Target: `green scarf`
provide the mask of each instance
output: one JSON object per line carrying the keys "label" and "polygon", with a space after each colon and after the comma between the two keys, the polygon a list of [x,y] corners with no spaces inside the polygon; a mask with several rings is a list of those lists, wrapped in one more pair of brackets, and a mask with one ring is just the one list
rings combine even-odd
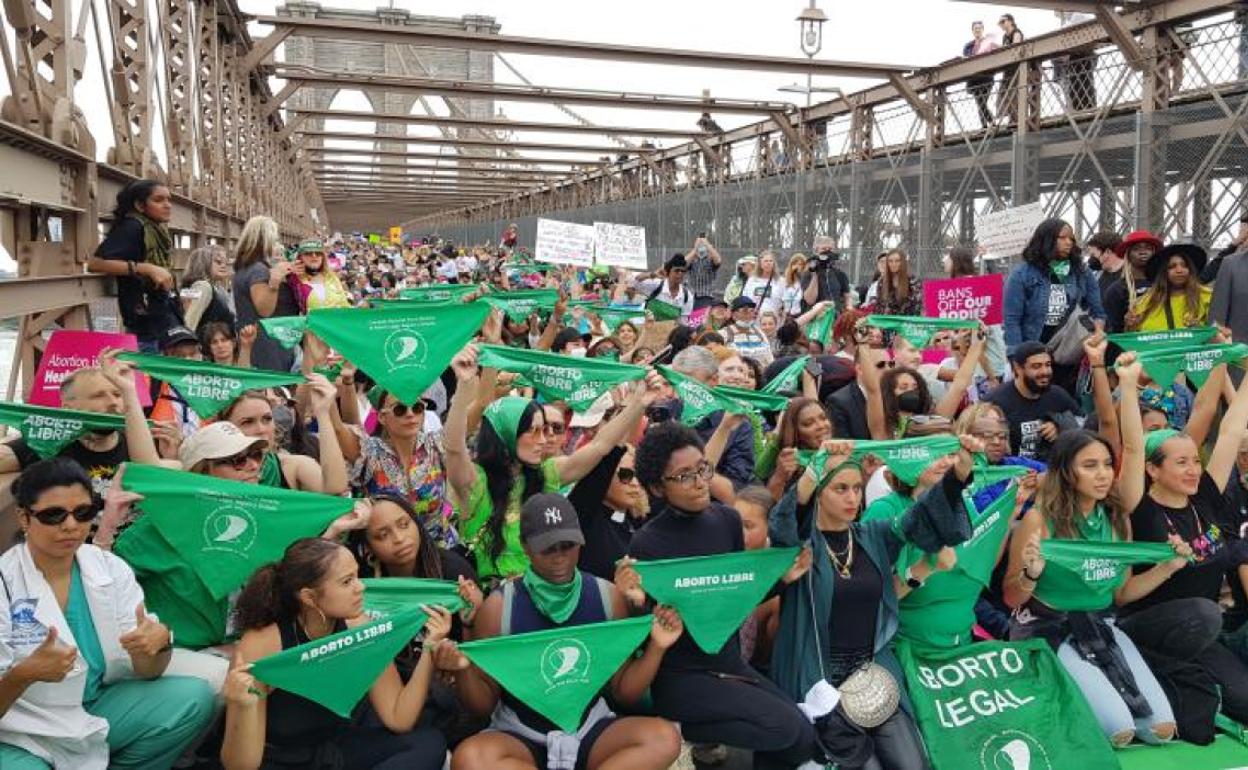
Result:
{"label": "green scarf", "polygon": [[1069,260],[1054,261],[1050,265],[1050,269],[1055,278],[1060,282],[1064,282],[1070,273],[1071,269],[1071,264]]}
{"label": "green scarf", "polygon": [[1157,331],[1122,333],[1107,335],[1107,340],[1125,351],[1143,352],[1185,345],[1202,345],[1216,334],[1216,327],[1209,326]]}
{"label": "green scarf", "polygon": [[503,442],[512,458],[516,456],[519,426],[522,418],[531,400],[516,396],[507,396],[496,400],[487,406],[483,413],[483,418],[487,420]]}
{"label": "green scarf", "polygon": [[295,315],[297,316],[282,316],[260,319],[259,324],[266,334],[285,350],[292,350],[301,343],[307,326],[307,316]]}
{"label": "green scarf", "polygon": [[748,414],[751,410],[750,406],[706,386],[694,378],[683,374],[665,365],[658,365],[657,369],[672,386],[682,404],[681,422],[687,425],[694,425],[707,416],[719,411]]}
{"label": "green scarf", "polygon": [[282,473],[280,459],[276,452],[269,451],[265,453],[260,470],[259,484],[263,486],[275,488],[282,488],[284,479]]}
{"label": "green scarf", "polygon": [[580,569],[575,570],[573,581],[562,584],[552,583],[539,576],[530,565],[524,573],[522,581],[532,600],[539,611],[557,624],[562,624],[570,618],[580,602],[583,580]]}
{"label": "green scarf", "polygon": [[1172,384],[1181,371],[1199,388],[1204,385],[1213,369],[1222,364],[1241,365],[1241,361],[1248,356],[1248,344],[1205,345],[1195,347],[1185,344],[1138,352],[1136,358],[1152,379],[1164,388]]}
{"label": "green scarf", "polygon": [[798,357],[762,387],[760,392],[775,394],[785,391],[796,391],[800,390],[801,375],[810,357],[809,355],[803,355]]}
{"label": "green scarf", "polygon": [[200,417],[210,417],[218,414],[245,392],[250,390],[296,384],[304,381],[304,377],[299,373],[278,372],[209,363],[144,353],[124,352],[117,356],[118,360],[129,362],[145,373],[170,385]]}
{"label": "green scarf", "polygon": [[552,309],[558,300],[558,292],[553,289],[540,289],[538,290],[525,290],[506,292],[492,292],[482,296],[481,300],[492,307],[503,310],[511,323],[523,323],[534,313],[542,314]]}
{"label": "green scarf", "polygon": [[361,581],[365,587],[365,610],[384,615],[396,615],[406,611],[419,609],[420,605],[439,606],[452,613],[466,606],[458,592],[458,585],[455,581],[423,578],[386,577],[382,578],[366,578]]}
{"label": "green scarf", "polygon": [[90,431],[123,431],[125,426],[125,416],[23,404],[0,402],[0,423],[18,430],[28,447],[42,458],[53,457],[68,445]]}
{"label": "green scarf", "polygon": [[909,485],[915,485],[924,470],[940,457],[958,451],[960,444],[958,437],[950,435],[938,435],[929,437],[874,441],[855,441],[852,456],[856,460],[868,455],[878,456],[899,479]]}
{"label": "green scarf", "polygon": [[167,225],[155,222],[140,213],[132,213],[133,217],[142,224],[143,230],[144,254],[144,261],[169,270],[172,265],[171,252],[173,245],[173,239]]}
{"label": "green scarf", "polygon": [[682,308],[662,300],[656,298],[646,302],[645,306],[647,311],[651,313],[655,321],[660,322],[678,320],[681,316]]}
{"label": "green scarf", "polygon": [[837,315],[834,309],[828,308],[823,314],[809,323],[806,329],[806,336],[810,340],[819,342],[825,349],[832,343],[832,332]]}
{"label": "green scarf", "polygon": [[1163,443],[1169,439],[1181,435],[1180,431],[1168,428],[1163,428],[1148,433],[1144,441],[1145,456],[1146,460],[1152,458]]}
{"label": "green scarf", "polygon": [[715,393],[750,406],[754,409],[763,412],[779,412],[785,409],[789,401],[788,397],[774,393],[721,385],[713,389]]}
{"label": "green scarf", "polygon": [[977,328],[979,321],[972,319],[952,319],[909,316],[896,316],[871,314],[866,320],[867,325],[899,334],[918,349],[926,347],[934,333],[941,330],[968,329]]}
{"label": "green scarf", "polygon": [[578,358],[543,351],[516,349],[495,345],[480,345],[478,362],[481,366],[519,374],[545,398],[551,401],[565,401],[575,412],[582,412],[590,408],[600,396],[619,384],[643,379],[647,371],[644,367],[607,361],[602,359]]}

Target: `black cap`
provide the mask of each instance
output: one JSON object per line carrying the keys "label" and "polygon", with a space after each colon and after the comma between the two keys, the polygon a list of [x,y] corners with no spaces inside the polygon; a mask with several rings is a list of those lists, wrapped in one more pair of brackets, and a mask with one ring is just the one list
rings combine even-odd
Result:
{"label": "black cap", "polygon": [[742,295],[735,298],[734,299],[731,304],[731,310],[735,311],[740,309],[749,308],[756,308],[756,303],[751,298]]}
{"label": "black cap", "polygon": [[1019,344],[1010,355],[1010,361],[1021,366],[1031,357],[1042,353],[1051,355],[1051,352],[1045,344],[1037,341],[1026,341]]}
{"label": "black cap", "polygon": [[166,349],[181,344],[189,342],[198,343],[196,335],[187,327],[180,325],[176,325],[167,329],[161,339],[161,348]]}
{"label": "black cap", "polygon": [[570,542],[581,545],[585,543],[576,509],[564,496],[552,493],[539,493],[526,500],[520,510],[520,539],[531,551],[540,552],[560,543]]}

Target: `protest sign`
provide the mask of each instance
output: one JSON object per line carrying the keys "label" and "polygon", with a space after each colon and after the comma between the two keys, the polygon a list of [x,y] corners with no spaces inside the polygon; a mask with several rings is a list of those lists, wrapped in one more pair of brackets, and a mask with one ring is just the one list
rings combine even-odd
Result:
{"label": "protest sign", "polygon": [[599,222],[595,222],[596,251],[595,262],[600,265],[618,266],[636,270],[645,270],[648,264],[645,241],[645,227]]}
{"label": "protest sign", "polygon": [[1043,203],[1037,202],[975,216],[976,242],[988,253],[997,257],[1011,257],[1019,255],[1030,239],[1036,228],[1045,218]]}
{"label": "protest sign", "polygon": [[594,226],[547,219],[538,219],[534,255],[537,261],[563,265],[592,266],[594,257],[594,244],[596,231]]}
{"label": "protest sign", "polygon": [[940,280],[928,280],[924,282],[924,314],[929,317],[978,320],[987,325],[1001,324],[1003,320],[1003,276],[999,274],[984,275]]}
{"label": "protest sign", "polygon": [[[41,358],[26,402],[35,405],[55,407],[61,406],[60,387],[69,375],[81,368],[98,366],[98,354],[107,347],[128,351],[137,351],[137,338],[131,334],[76,330],[56,330],[50,336]],[[146,407],[151,405],[150,383],[146,375],[136,370],[134,374],[137,392],[142,405]]]}

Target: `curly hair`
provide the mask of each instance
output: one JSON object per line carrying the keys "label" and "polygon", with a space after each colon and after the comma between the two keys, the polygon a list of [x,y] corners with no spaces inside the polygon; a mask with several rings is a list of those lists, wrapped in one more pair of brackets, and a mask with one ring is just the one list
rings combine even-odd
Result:
{"label": "curly hair", "polygon": [[779,421],[778,430],[779,447],[783,449],[792,448],[814,449],[818,447],[799,447],[799,423],[802,412],[809,406],[815,406],[823,410],[826,417],[826,410],[821,403],[814,399],[803,397],[798,397],[790,400]]}
{"label": "curly hair", "polygon": [[298,617],[300,609],[299,592],[305,588],[314,588],[324,581],[335,558],[344,547],[326,539],[309,537],[296,540],[287,547],[281,560],[261,566],[252,575],[239,594],[234,611],[236,626],[243,630],[257,630],[273,624],[292,620]]}
{"label": "curly hair", "polygon": [[[1071,227],[1067,222],[1059,218],[1049,218],[1039,224],[1022,252],[1023,260],[1045,274],[1049,273],[1051,264],[1057,252],[1057,241],[1063,230]],[[1078,274],[1083,268],[1082,261],[1079,257],[1080,252],[1076,244],[1069,256],[1071,274]]]}
{"label": "curly hair", "polygon": [[695,430],[678,422],[668,421],[650,428],[643,437],[637,448],[634,462],[637,479],[647,488],[661,485],[669,461],[673,453],[687,447],[694,447],[701,451],[705,445]]}

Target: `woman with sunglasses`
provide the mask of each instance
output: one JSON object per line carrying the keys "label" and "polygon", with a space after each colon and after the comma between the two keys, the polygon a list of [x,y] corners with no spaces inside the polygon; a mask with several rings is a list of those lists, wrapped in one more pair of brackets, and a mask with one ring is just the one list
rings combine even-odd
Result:
{"label": "woman with sunglasses", "polygon": [[627,555],[632,535],[645,523],[650,503],[635,474],[635,450],[627,444],[613,448],[568,494],[568,499],[577,510],[586,544],[582,549],[578,566],[583,571],[608,580],[614,579],[616,561]]}
{"label": "woman with sunglasses", "polygon": [[383,493],[401,496],[414,510],[422,525],[440,547],[450,548],[459,544],[460,540],[453,521],[453,508],[448,495],[445,458],[441,433],[426,429],[426,416],[431,402],[423,397],[411,405],[403,404],[392,394],[378,386],[369,391],[368,398],[376,409],[377,423],[372,436],[364,436],[336,421],[335,427],[349,470],[351,488],[368,497]]}
{"label": "woman with sunglasses", "polygon": [[646,381],[635,383],[621,413],[596,431],[594,438],[571,454],[543,459],[548,437],[545,413],[534,400],[509,395],[494,401],[483,411],[474,453],[469,453],[467,442],[468,410],[479,385],[476,347],[470,345],[450,363],[459,383],[448,411],[445,438],[447,476],[459,502],[457,528],[474,557],[480,581],[493,582],[524,573],[529,563],[519,542],[519,506],[537,492],[554,492],[585,477],[634,428],[659,392],[649,384],[658,377],[649,373]]}
{"label": "woman with sunglasses", "polygon": [[343,308],[352,306],[350,296],[335,273],[328,264],[323,243],[317,240],[307,240],[299,244],[297,260],[292,263],[292,269],[287,279],[303,314],[319,308]]}
{"label": "woman with sunglasses", "polygon": [[13,492],[24,540],[0,557],[4,594],[0,608],[0,767],[10,770],[137,768],[168,768],[208,725],[214,715],[214,692],[202,678],[163,676],[172,654],[172,634],[155,616],[146,614],[144,596],[130,567],[120,558],[85,542],[98,508],[87,473],[73,460],[54,458],[29,466],[15,484]]}

